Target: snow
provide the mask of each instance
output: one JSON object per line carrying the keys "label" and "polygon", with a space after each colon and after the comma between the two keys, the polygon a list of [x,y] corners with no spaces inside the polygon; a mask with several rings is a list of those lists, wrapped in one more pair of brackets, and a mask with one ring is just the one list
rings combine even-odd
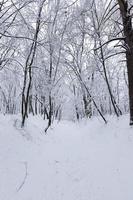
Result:
{"label": "snow", "polygon": [[59,123],[55,122],[53,126],[45,136],[44,130],[47,124],[39,117],[30,117],[28,120],[24,129],[19,128],[20,116],[5,116],[1,115],[0,118],[0,200],[133,200],[133,192],[132,188],[133,184],[133,130],[128,125],[128,116],[123,116],[118,120],[114,117],[109,117],[109,123],[106,125],[97,119],[94,119],[77,123],[63,121]]}

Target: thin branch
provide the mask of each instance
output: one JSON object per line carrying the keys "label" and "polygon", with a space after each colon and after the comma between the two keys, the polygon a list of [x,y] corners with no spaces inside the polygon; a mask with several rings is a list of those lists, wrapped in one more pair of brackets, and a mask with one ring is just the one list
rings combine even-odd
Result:
{"label": "thin branch", "polygon": [[27,167],[27,162],[24,162],[25,170],[25,175],[23,180],[19,187],[18,186],[17,192],[19,192],[21,190],[25,183],[28,175],[28,169],[27,171],[28,165]]}
{"label": "thin branch", "polygon": [[94,51],[98,50],[99,49],[107,44],[108,44],[114,41],[120,40],[124,41],[125,39],[125,37],[118,37],[120,38],[115,38],[108,41],[104,43],[100,46],[94,49]]}
{"label": "thin branch", "polygon": [[43,47],[44,47],[43,44],[42,44],[34,39],[24,36],[19,36],[9,35],[2,33],[0,33],[0,39],[3,35],[3,37],[11,38],[20,39],[30,40],[29,41],[35,42],[39,45]]}
{"label": "thin branch", "polygon": [[123,51],[122,52],[118,52],[113,54],[106,57],[105,60],[106,60],[112,57],[116,56],[120,54],[125,54],[127,52]]}

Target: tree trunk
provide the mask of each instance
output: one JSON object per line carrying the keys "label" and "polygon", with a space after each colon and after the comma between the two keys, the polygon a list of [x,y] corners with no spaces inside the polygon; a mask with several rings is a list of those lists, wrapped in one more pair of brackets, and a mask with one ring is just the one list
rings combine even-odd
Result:
{"label": "tree trunk", "polygon": [[130,13],[131,9],[128,6],[128,2],[125,0],[117,0],[119,5],[122,18],[124,32],[125,40],[126,56],[127,68],[128,74],[129,92],[129,100],[130,118],[130,125],[133,125],[133,30],[132,21],[132,17]]}

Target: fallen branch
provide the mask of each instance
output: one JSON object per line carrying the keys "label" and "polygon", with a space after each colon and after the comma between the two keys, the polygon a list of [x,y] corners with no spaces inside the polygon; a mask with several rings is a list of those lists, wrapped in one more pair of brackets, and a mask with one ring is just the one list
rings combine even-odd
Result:
{"label": "fallen branch", "polygon": [[27,178],[28,172],[27,167],[28,169],[27,162],[22,163],[24,164],[25,168],[25,175],[23,180],[19,187],[18,186],[17,192],[19,192],[21,190],[25,183]]}

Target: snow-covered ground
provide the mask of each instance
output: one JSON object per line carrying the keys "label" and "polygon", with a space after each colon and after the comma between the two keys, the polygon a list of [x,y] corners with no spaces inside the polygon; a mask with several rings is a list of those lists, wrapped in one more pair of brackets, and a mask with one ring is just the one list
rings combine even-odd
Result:
{"label": "snow-covered ground", "polygon": [[19,123],[18,116],[0,116],[0,200],[133,200],[133,129],[128,126],[128,116],[123,116],[118,120],[115,118],[111,117],[107,126],[97,119],[86,122],[79,123],[75,123],[64,121],[59,124],[55,123],[46,136],[44,130],[46,126],[45,122],[39,117],[31,117],[27,122],[25,129],[19,129]]}

